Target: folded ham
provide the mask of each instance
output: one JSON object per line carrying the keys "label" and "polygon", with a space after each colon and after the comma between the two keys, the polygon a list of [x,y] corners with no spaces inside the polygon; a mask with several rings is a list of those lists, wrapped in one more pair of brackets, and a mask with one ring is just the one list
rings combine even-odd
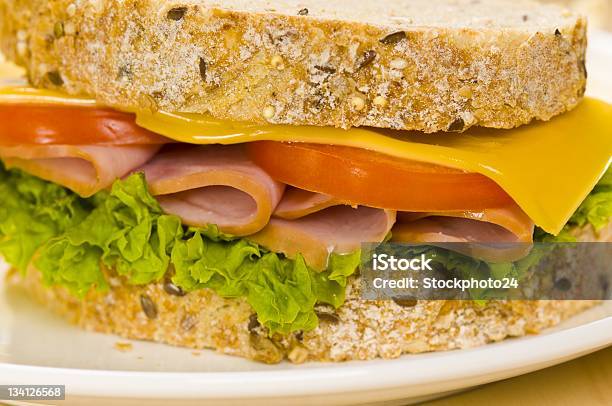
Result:
{"label": "folded ham", "polygon": [[311,213],[295,219],[272,218],[267,226],[260,232],[248,238],[272,251],[282,253],[292,259],[298,254],[302,255],[308,265],[317,270],[326,270],[329,256],[332,252],[339,254],[351,253],[359,249],[363,242],[382,242],[388,234],[395,222],[396,216],[395,211],[378,209],[361,206],[355,208],[344,205],[339,205],[323,209],[315,213]]}
{"label": "folded ham", "polygon": [[515,261],[527,255],[531,249],[534,227],[532,220],[516,205],[509,205],[502,208],[486,209],[479,211],[445,212],[433,213],[399,213],[398,222],[393,229],[392,241],[396,242],[417,243],[430,243],[441,246],[478,258],[493,262]]}
{"label": "folded ham", "polygon": [[60,184],[72,190],[83,197],[88,197],[101,190],[111,186],[114,181],[147,162],[159,149],[160,145],[93,146],[89,145],[21,145],[23,146],[0,147],[0,156],[7,167],[16,167],[41,178]]}
{"label": "folded ham", "polygon": [[214,223],[223,232],[237,236],[243,236],[255,233],[265,227],[283,194],[284,184],[274,181],[267,173],[250,161],[241,145],[223,146],[217,145],[201,146],[185,145],[173,145],[165,147],[154,159],[140,169],[144,172],[151,192],[166,212],[179,216],[185,224],[203,227]]}
{"label": "folded ham", "polygon": [[274,212],[274,216],[288,220],[300,218],[327,208],[343,204],[343,202],[331,196],[319,193],[310,192],[302,189],[291,187],[287,187],[282,199]]}
{"label": "folded ham", "polygon": [[416,213],[399,213],[398,218],[398,223],[393,230],[394,240],[409,242],[492,242],[501,243],[524,242],[531,243],[535,224],[517,205],[509,205],[501,208],[494,208],[477,211]]}
{"label": "folded ham", "polygon": [[[495,262],[519,259],[526,255],[531,247],[534,224],[524,212],[516,205],[478,211],[416,213],[398,212],[396,224],[391,211],[362,207],[352,208],[333,197],[289,187],[279,204],[269,225],[261,232],[250,238],[276,252],[282,252],[291,257],[299,252],[318,267],[324,265],[329,252],[347,252],[359,248],[361,242],[381,242],[390,230],[395,242],[447,244],[447,248],[458,250],[464,253]],[[458,242],[470,244],[448,244]]]}

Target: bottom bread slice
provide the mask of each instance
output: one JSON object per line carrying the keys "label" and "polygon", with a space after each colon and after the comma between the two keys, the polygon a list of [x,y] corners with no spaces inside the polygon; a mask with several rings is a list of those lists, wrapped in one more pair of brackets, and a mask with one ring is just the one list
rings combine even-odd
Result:
{"label": "bottom bread slice", "polygon": [[392,358],[405,354],[468,348],[519,336],[536,333],[599,303],[594,301],[491,301],[484,305],[468,301],[366,301],[359,297],[359,278],[352,278],[348,286],[346,303],[334,312],[321,307],[319,314],[320,324],[315,330],[288,335],[268,337],[258,323],[249,304],[243,299],[224,299],[206,288],[180,297],[166,292],[163,282],[140,286],[127,285],[119,276],[109,275],[110,289],[105,292],[91,292],[81,301],[62,288],[43,286],[39,272],[33,268],[24,276],[12,270],[6,279],[12,288],[18,288],[85,329],[117,335],[132,339],[148,340],[197,349],[210,348],[222,353],[240,356],[267,363],[276,363],[287,358],[290,362],[365,360],[381,357]]}

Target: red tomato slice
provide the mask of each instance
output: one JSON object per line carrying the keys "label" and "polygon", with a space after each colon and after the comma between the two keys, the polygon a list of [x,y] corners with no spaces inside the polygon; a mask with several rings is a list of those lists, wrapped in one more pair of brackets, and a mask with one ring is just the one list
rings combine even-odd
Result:
{"label": "red tomato slice", "polygon": [[0,146],[36,144],[40,145],[51,144],[76,145],[127,145],[164,144],[172,141],[136,125],[135,120],[135,115],[105,108],[74,106],[43,105],[21,104],[0,104]]}
{"label": "red tomato slice", "polygon": [[275,179],[293,186],[315,192],[331,195],[348,203],[404,211],[446,211],[500,207],[512,202],[512,198],[492,180],[480,174],[467,172],[432,164],[400,159],[368,150],[349,147],[300,143],[287,143],[268,141],[248,143],[248,149],[251,159],[270,174]]}

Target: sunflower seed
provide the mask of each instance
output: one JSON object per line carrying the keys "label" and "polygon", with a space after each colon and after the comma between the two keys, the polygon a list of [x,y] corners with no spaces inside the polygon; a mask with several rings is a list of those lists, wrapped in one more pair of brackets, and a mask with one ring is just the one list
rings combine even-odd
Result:
{"label": "sunflower seed", "polygon": [[168,280],[165,284],[164,282],[163,288],[166,293],[170,295],[177,296],[181,297],[186,295],[186,291],[185,293],[180,287],[169,281]]}
{"label": "sunflower seed", "polygon": [[257,334],[257,331],[260,326],[260,324],[257,318],[257,314],[252,314],[249,318],[248,328],[249,332],[253,334]]}
{"label": "sunflower seed", "polygon": [[321,321],[324,321],[333,324],[337,324],[341,321],[339,316],[335,313],[331,313],[318,311],[315,310],[315,312],[318,317]]}
{"label": "sunflower seed", "polygon": [[398,305],[402,307],[415,307],[418,302],[419,301],[414,298],[410,297],[400,297],[396,298],[393,298],[393,301]]}
{"label": "sunflower seed", "polygon": [[201,57],[199,59],[199,69],[200,75],[203,81],[206,83],[207,63],[205,59]]}
{"label": "sunflower seed", "polygon": [[187,11],[187,7],[178,7],[176,8],[170,9],[167,14],[167,18],[174,21],[178,21],[182,19]]}
{"label": "sunflower seed", "polygon": [[336,69],[332,67],[328,66],[324,66],[316,65],[314,66],[317,70],[330,74],[332,74],[336,72]]}
{"label": "sunflower seed", "polygon": [[146,316],[150,319],[154,319],[157,317],[158,313],[157,307],[150,297],[148,295],[144,294],[140,296],[140,302],[142,309]]}
{"label": "sunflower seed", "polygon": [[377,55],[377,53],[373,50],[367,50],[369,51],[365,51],[358,65],[358,69],[361,69],[371,64],[375,59]]}
{"label": "sunflower seed", "polygon": [[65,83],[64,82],[59,72],[57,71],[51,71],[46,73],[47,78],[53,85],[57,86],[61,86]]}
{"label": "sunflower seed", "polygon": [[460,132],[464,130],[465,124],[464,120],[462,118],[458,118],[450,124],[447,130],[449,132]]}
{"label": "sunflower seed", "polygon": [[390,34],[381,39],[380,40],[381,43],[387,45],[395,44],[406,38],[406,33],[403,31],[399,31]]}

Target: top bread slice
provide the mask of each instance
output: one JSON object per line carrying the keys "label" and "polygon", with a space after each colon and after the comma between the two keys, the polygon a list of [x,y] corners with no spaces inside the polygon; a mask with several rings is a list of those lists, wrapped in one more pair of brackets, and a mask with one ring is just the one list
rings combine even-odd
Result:
{"label": "top bread slice", "polygon": [[586,24],[585,18],[558,7],[519,0],[398,0],[390,1],[306,0],[297,2],[286,0],[0,0],[0,46],[8,58],[27,68],[31,84],[94,97],[101,103],[115,107],[205,113],[221,119],[268,123],[343,127],[368,126],[429,132],[462,131],[474,125],[497,128],[512,128],[536,119],[547,120],[574,107],[583,96],[586,82],[585,56]]}

